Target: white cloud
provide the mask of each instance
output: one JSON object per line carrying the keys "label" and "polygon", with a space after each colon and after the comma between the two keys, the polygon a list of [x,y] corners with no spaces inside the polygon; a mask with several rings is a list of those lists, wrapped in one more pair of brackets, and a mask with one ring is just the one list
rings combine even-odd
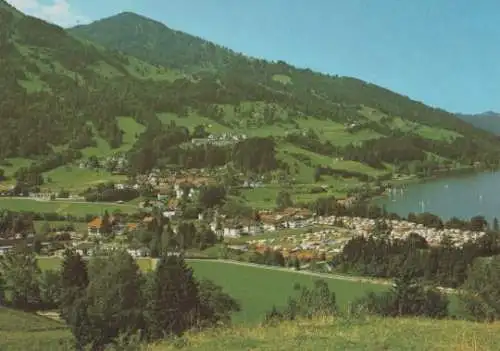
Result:
{"label": "white cloud", "polygon": [[42,0],[5,0],[10,4],[27,15],[34,16],[49,22],[54,23],[63,27],[68,27],[83,23],[88,23],[89,19],[75,11],[71,6],[67,0],[50,0],[49,4],[42,3]]}

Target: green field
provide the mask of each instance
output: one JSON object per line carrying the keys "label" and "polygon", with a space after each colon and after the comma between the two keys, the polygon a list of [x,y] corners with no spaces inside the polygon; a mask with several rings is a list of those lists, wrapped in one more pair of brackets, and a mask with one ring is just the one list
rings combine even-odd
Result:
{"label": "green field", "polygon": [[5,308],[0,308],[0,350],[17,351],[62,350],[70,350],[71,340],[71,334],[64,324],[46,317]]}
{"label": "green field", "polygon": [[43,190],[59,191],[61,189],[69,190],[75,193],[79,193],[90,187],[95,186],[100,183],[111,182],[122,182],[126,180],[126,176],[120,175],[112,175],[111,173],[101,170],[95,170],[76,167],[78,166],[62,166],[45,173],[45,177],[50,177],[51,181],[50,183],[46,183],[40,187]]}
{"label": "green field", "polygon": [[[61,267],[62,259],[59,257],[51,256],[53,257],[42,256],[37,258],[40,269],[45,270],[57,270]],[[145,271],[149,271],[154,269],[155,264],[155,260],[148,258],[137,258],[136,260],[141,270]]]}
{"label": "green field", "polygon": [[161,121],[166,124],[173,122],[180,126],[183,126],[187,128],[192,131],[196,126],[201,125],[205,126],[205,130],[209,133],[218,134],[230,132],[234,132],[231,128],[227,127],[216,122],[206,117],[200,115],[194,112],[190,112],[187,117],[180,117],[176,114],[172,113],[159,113],[158,116]]}
{"label": "green field", "polygon": [[74,226],[76,231],[78,232],[82,232],[87,231],[87,223],[83,222],[79,222],[59,221],[45,221],[42,220],[38,221],[34,221],[35,230],[38,234],[47,223],[51,228],[58,228],[66,225],[70,225],[70,224]]}
{"label": "green field", "polygon": [[131,149],[140,134],[144,132],[145,126],[136,122],[134,118],[130,117],[117,117],[118,126],[123,132],[123,140],[122,145],[118,148],[112,149],[107,141],[98,136],[97,130],[93,127],[94,134],[97,145],[93,147],[86,148],[81,151],[86,158],[92,155],[99,157],[111,156],[114,153],[121,152],[125,152]]}
{"label": "green field", "polygon": [[128,212],[128,213],[137,211],[137,206],[128,204],[104,203],[98,203],[74,202],[58,200],[50,201],[39,201],[30,199],[10,198],[2,197],[0,200],[0,209],[6,209],[12,211],[30,211],[40,213],[58,213],[62,215],[70,215],[82,217],[88,214],[101,215],[106,210],[110,213],[115,211]]}
{"label": "green field", "polygon": [[[211,280],[223,287],[225,291],[242,303],[242,311],[234,315],[234,323],[259,323],[267,311],[275,304],[279,306],[286,304],[288,297],[294,293],[293,287],[295,283],[311,286],[319,278],[290,271],[282,271],[263,269],[258,267],[246,266],[222,262],[205,260],[195,261],[189,260],[189,265],[194,269],[195,275],[199,278],[206,278]],[[327,279],[332,290],[336,292],[338,304],[345,309],[349,301],[363,295],[367,291],[372,290],[377,292],[386,290],[386,286],[382,285],[333,279]],[[41,269],[56,269],[60,267],[61,258],[43,257],[38,259]],[[152,259],[138,259],[139,266],[144,270],[149,270],[155,266]]]}
{"label": "green field", "polygon": [[[188,334],[184,339],[184,346],[181,350],[198,351],[225,351],[258,350],[286,351],[290,350],[313,351],[319,350],[344,351],[380,351],[384,350],[405,351],[415,351],[419,350],[434,351],[452,350],[457,351],[498,351],[500,343],[500,323],[482,324],[463,321],[447,320],[438,320],[415,318],[388,318],[369,317],[356,319],[336,318],[330,318],[285,322],[275,326],[237,326],[227,329]],[[179,350],[179,346],[166,342],[152,346],[151,350],[158,351]]]}
{"label": "green field", "polygon": [[[295,294],[293,288],[296,283],[311,286],[318,277],[310,276],[292,271],[286,271],[272,270],[249,266],[213,261],[201,261],[190,261],[189,265],[194,268],[195,276],[212,280],[242,304],[242,311],[235,314],[233,319],[234,323],[257,323],[261,322],[266,312],[270,310],[273,305],[282,306],[286,305],[288,297]],[[385,290],[386,286],[382,285],[333,279],[326,279],[330,287],[336,294],[338,305],[345,310],[349,302],[364,295],[365,292],[370,291],[380,292]]]}
{"label": "green field", "polygon": [[[289,270],[274,270],[267,267],[249,266],[228,262],[212,260],[188,260],[188,264],[193,268],[197,277],[212,280],[242,304],[242,311],[235,314],[232,320],[236,323],[259,323],[267,311],[274,305],[281,306],[285,305],[289,296],[294,294],[293,286],[297,283],[310,286],[318,279],[326,279],[332,291],[336,292],[337,302],[340,308],[345,311],[349,303],[364,295],[367,291],[381,292],[387,290],[388,285],[373,282],[344,280],[326,276],[319,277]],[[56,257],[40,257],[38,261],[41,269],[59,269],[62,260]],[[153,269],[155,265],[155,260],[148,258],[140,258],[137,260],[140,268],[145,271]],[[455,314],[458,310],[458,300],[454,295],[450,295],[450,312]]]}

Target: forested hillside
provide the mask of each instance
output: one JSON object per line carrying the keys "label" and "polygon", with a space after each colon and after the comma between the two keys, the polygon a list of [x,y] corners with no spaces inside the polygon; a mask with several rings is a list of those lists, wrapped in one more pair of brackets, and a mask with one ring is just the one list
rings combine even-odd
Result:
{"label": "forested hillside", "polygon": [[[332,173],[331,167],[365,179],[388,171],[388,165],[396,165],[401,173],[457,164],[468,166],[477,161],[487,165],[496,165],[500,142],[496,136],[476,128],[447,112],[432,108],[383,88],[352,78],[322,75],[307,69],[297,69],[285,63],[252,59],[206,41],[168,28],[162,24],[131,13],[125,13],[66,31],[59,27],[20,13],[0,0],[0,48],[2,52],[0,67],[0,88],[5,94],[0,102],[0,159],[45,157],[38,163],[37,175],[85,156],[100,156],[104,144],[109,150],[130,151],[131,173],[141,173],[159,165],[173,164],[189,168],[212,167],[232,162],[244,171],[261,173],[274,169],[295,170],[311,182],[315,168],[315,178]],[[222,133],[243,134],[249,138],[244,144],[185,148],[194,139]],[[249,158],[246,147],[257,147],[262,154],[271,153],[266,159]],[[345,162],[331,166],[333,158]]]}
{"label": "forested hillside", "polygon": [[341,107],[353,105],[357,107],[361,105],[376,109],[390,118],[400,117],[407,120],[454,130],[458,132],[477,136],[479,132],[449,113],[438,109],[431,108],[385,89],[354,78],[323,75],[307,69],[297,69],[281,61],[275,62],[252,59],[202,39],[171,29],[160,23],[132,13],[122,13],[115,16],[70,29],[73,34],[140,58],[145,61],[169,67],[198,72],[212,71],[221,79],[229,81],[238,77],[241,85],[247,84],[256,87],[263,85],[275,91],[295,96],[292,100],[299,111],[303,109],[305,114],[322,116],[341,122],[350,117],[356,120],[356,111],[347,111]]}

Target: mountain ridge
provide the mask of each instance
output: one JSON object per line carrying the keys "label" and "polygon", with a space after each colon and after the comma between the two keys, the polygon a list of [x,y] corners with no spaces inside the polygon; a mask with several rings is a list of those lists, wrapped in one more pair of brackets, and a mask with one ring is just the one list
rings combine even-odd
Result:
{"label": "mountain ridge", "polygon": [[458,117],[471,124],[486,131],[492,132],[497,135],[500,135],[500,113],[493,111],[486,111],[481,113],[475,114],[460,114],[462,113],[457,114]]}

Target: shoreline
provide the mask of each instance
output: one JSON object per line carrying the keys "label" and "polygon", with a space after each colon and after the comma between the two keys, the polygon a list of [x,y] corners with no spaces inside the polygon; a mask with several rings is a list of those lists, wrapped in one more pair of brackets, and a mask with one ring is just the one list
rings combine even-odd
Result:
{"label": "shoreline", "polygon": [[448,178],[453,178],[457,176],[466,176],[478,173],[492,172],[496,172],[500,170],[500,168],[481,168],[470,166],[446,171],[424,177],[410,176],[404,178],[398,179],[394,179],[383,182],[383,192],[377,195],[371,196],[367,199],[371,203],[378,200],[388,197],[387,190],[388,188],[392,188],[396,186],[400,187],[404,187],[415,184],[419,184],[434,181],[441,179]]}

